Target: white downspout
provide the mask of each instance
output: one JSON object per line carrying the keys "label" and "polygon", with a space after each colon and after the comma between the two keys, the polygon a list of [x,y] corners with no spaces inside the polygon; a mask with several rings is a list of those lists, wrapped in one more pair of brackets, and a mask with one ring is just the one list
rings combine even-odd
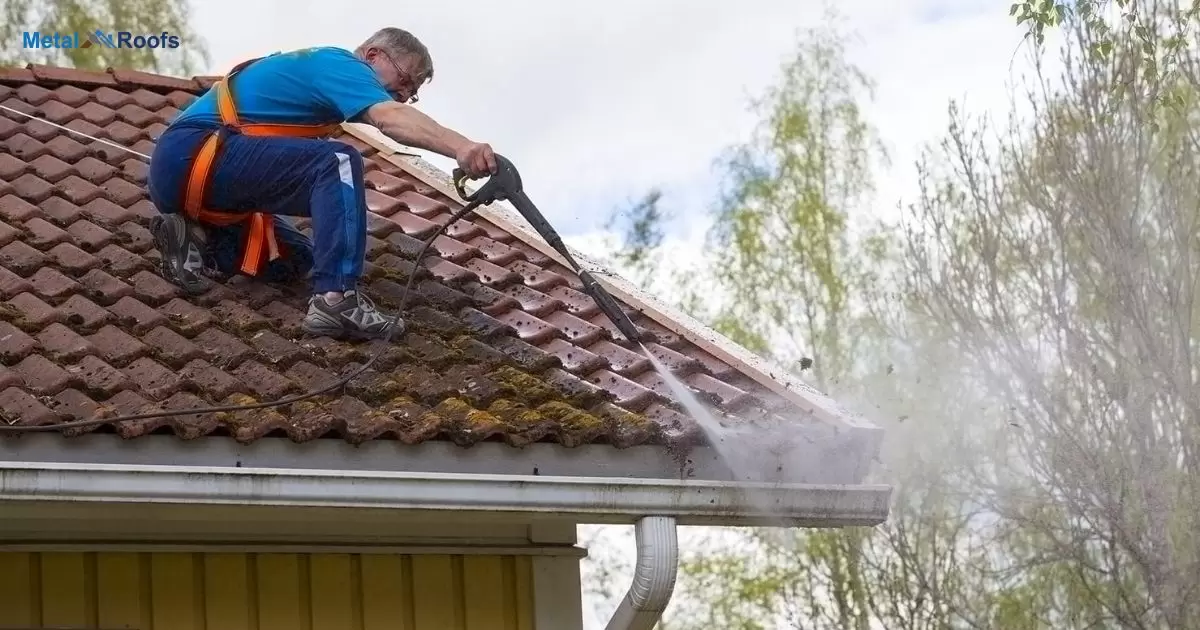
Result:
{"label": "white downspout", "polygon": [[673,593],[678,565],[678,544],[675,519],[671,517],[649,516],[640,519],[635,526],[637,554],[636,565],[631,586],[607,625],[605,630],[652,630],[660,619]]}

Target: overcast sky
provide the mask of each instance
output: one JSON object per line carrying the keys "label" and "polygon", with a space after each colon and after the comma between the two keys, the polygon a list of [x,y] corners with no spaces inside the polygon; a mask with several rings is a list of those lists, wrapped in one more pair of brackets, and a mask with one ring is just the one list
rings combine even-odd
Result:
{"label": "overcast sky", "polygon": [[[674,239],[687,243],[700,239],[715,188],[713,161],[723,148],[746,137],[756,120],[746,104],[775,80],[781,63],[794,51],[798,31],[821,20],[821,4],[807,0],[609,0],[600,4],[530,0],[394,3],[347,0],[333,16],[330,3],[311,0],[194,1],[193,25],[206,40],[212,57],[211,73],[221,73],[244,58],[315,44],[353,48],[380,26],[397,26],[412,31],[431,48],[437,77],[422,90],[421,108],[440,122],[493,146],[517,164],[529,194],[564,235],[587,251],[610,210],[656,185],[665,188],[664,206],[678,218],[672,225]],[[894,207],[899,198],[911,198],[916,181],[912,164],[921,144],[935,139],[945,129],[947,100],[964,97],[971,111],[1005,111],[1010,81],[1029,65],[1020,50],[1021,31],[1007,14],[1008,3],[997,0],[841,0],[838,7],[858,36],[849,54],[878,84],[877,100],[867,109],[893,156],[893,168],[881,178],[876,210]]]}

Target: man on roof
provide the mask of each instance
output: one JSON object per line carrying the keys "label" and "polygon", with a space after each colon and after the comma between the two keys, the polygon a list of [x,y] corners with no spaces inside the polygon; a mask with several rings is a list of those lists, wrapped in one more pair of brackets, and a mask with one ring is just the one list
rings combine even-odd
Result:
{"label": "man on roof", "polygon": [[[397,142],[451,157],[473,179],[496,173],[494,150],[443,126],[413,107],[420,87],[434,77],[429,50],[412,34],[397,28],[383,28],[352,52],[337,47],[320,47],[275,54],[241,64],[183,111],[160,136],[151,159],[148,176],[149,195],[161,214],[151,223],[164,277],[193,295],[203,291],[202,270],[207,267],[229,275],[243,274],[268,282],[289,282],[311,276],[312,294],[302,329],[318,336],[365,339],[386,336],[393,316],[380,312],[358,286],[366,249],[366,212],[363,157],[353,146],[327,139],[344,121],[369,123]],[[312,240],[296,229],[287,216],[311,217]],[[396,313],[396,336],[404,326]]]}

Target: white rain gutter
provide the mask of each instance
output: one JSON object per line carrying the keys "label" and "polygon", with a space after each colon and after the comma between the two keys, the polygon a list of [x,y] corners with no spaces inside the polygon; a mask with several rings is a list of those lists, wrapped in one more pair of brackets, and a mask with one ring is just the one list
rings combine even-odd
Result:
{"label": "white rain gutter", "polygon": [[787,484],[740,484],[706,481],[465,474],[142,465],[0,462],[0,501],[58,501],[138,504],[155,503],[371,508],[472,512],[536,513],[575,522],[631,524],[648,515],[673,518],[680,525],[824,527],[877,525],[887,519],[891,487]]}
{"label": "white rain gutter", "polygon": [[635,528],[637,555],[635,570],[631,586],[607,625],[605,630],[653,630],[669,603],[675,584],[678,565],[678,545],[675,518],[660,516],[648,516],[639,520]]}

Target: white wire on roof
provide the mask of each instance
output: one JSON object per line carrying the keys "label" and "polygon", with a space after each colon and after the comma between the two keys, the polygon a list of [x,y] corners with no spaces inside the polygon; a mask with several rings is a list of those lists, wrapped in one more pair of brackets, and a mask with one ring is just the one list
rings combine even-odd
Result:
{"label": "white wire on roof", "polygon": [[138,156],[146,160],[150,160],[150,156],[137,151],[125,146],[100,138],[75,130],[60,124],[49,121],[41,117],[37,116],[0,104],[0,109],[19,114],[28,118],[34,120],[53,126],[78,136],[102,143]]}

